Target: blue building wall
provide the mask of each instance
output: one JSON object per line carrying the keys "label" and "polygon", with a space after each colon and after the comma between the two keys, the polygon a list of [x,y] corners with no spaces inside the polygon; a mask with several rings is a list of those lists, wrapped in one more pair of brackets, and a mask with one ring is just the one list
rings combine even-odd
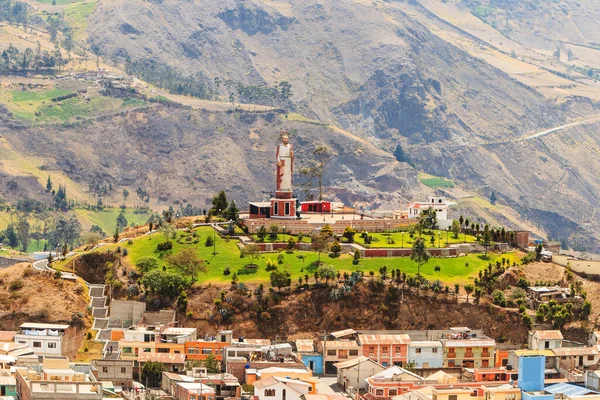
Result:
{"label": "blue building wall", "polygon": [[323,356],[319,354],[301,354],[302,362],[313,371],[314,374],[323,374]]}
{"label": "blue building wall", "polygon": [[529,392],[540,391],[544,389],[545,363],[545,356],[541,355],[539,356],[523,356],[519,357],[518,382],[518,386],[525,392]]}

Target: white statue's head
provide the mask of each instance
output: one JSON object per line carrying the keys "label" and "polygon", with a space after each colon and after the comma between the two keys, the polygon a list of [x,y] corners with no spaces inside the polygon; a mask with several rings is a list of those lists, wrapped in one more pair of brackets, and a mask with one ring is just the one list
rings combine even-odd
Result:
{"label": "white statue's head", "polygon": [[289,142],[289,136],[287,132],[282,132],[281,135],[281,139],[283,143],[287,145]]}

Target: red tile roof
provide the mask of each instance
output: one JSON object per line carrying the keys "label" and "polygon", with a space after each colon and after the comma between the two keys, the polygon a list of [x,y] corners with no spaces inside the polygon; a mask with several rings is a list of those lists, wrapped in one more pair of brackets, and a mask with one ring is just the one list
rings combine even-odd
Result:
{"label": "red tile roof", "polygon": [[14,338],[17,333],[16,331],[0,331],[0,342],[13,342],[14,340]]}
{"label": "red tile roof", "polygon": [[410,337],[406,334],[360,334],[359,339],[360,343],[364,345],[388,344],[407,344],[411,342]]}

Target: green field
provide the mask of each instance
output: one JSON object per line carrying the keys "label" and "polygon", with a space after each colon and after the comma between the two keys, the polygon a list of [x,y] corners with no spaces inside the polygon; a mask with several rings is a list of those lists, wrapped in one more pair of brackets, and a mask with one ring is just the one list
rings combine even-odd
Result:
{"label": "green field", "polygon": [[[216,253],[213,257],[213,247],[205,247],[207,236],[214,236],[213,230],[208,227],[202,227],[195,230],[199,243],[186,242],[186,237],[193,237],[191,233],[178,232],[178,240],[188,244],[180,244],[175,240],[173,250],[165,252],[156,251],[156,246],[165,240],[163,235],[159,233],[134,239],[132,244],[122,243],[117,246],[128,249],[129,254],[124,260],[132,266],[142,257],[153,256],[170,270],[166,257],[187,247],[195,249],[199,257],[205,261],[209,271],[199,276],[198,283],[215,283],[225,284],[231,281],[232,275],[223,275],[224,268],[229,267],[232,274],[237,273],[240,281],[248,283],[269,283],[269,272],[265,269],[267,258],[277,262],[278,254],[284,257],[278,269],[291,273],[293,283],[298,283],[298,278],[308,275],[312,278],[316,268],[311,264],[318,260],[315,252],[304,252],[296,251],[292,253],[285,252],[264,254],[254,262],[260,266],[256,271],[245,271],[244,266],[249,263],[249,259],[240,258],[240,252],[235,239],[227,240],[216,235]],[[515,254],[491,255],[487,261],[478,255],[470,255],[458,258],[432,258],[421,270],[423,276],[430,280],[439,280],[448,284],[458,283],[463,284],[467,283],[491,262],[505,258],[512,262],[517,260]],[[321,261],[332,265],[340,272],[364,271],[367,277],[372,270],[378,276],[380,267],[386,266],[388,270],[398,269],[410,276],[417,273],[417,265],[409,257],[387,258],[369,258],[361,259],[358,265],[353,265],[352,255],[344,254],[334,259],[324,252],[321,256]],[[118,244],[110,244],[105,249],[115,249]],[[433,271],[436,265],[440,265],[441,271]],[[299,256],[306,257],[303,261]]]}
{"label": "green field", "polygon": [[[95,211],[83,209],[76,209],[75,213],[82,224],[84,231],[87,231],[92,225],[96,225],[100,227],[110,236],[114,232],[116,225],[116,220],[121,210],[116,208],[108,208],[102,211]],[[150,217],[150,213],[134,213],[134,209],[127,208],[124,213],[129,225],[133,224],[136,225],[141,225],[146,223]]]}
{"label": "green field", "polygon": [[[369,233],[373,238],[372,244],[366,245],[364,244],[364,240],[358,233],[355,237],[355,242],[369,248],[412,248],[413,240],[418,237],[418,233],[414,233],[414,239],[411,240],[409,232],[392,232],[389,237],[396,243],[388,243],[388,238],[387,234],[381,233]],[[453,232],[435,230],[434,233],[435,243],[432,245],[430,241],[431,235],[422,234],[422,236],[425,240],[426,247],[446,247],[450,244],[467,243],[472,243],[476,242],[476,236],[460,234],[458,238],[454,238]]]}
{"label": "green field", "polygon": [[50,90],[36,92],[24,91],[18,90],[10,91],[12,98],[13,102],[21,102],[30,101],[28,102],[37,101],[45,101],[50,100],[57,97],[66,95],[72,93],[72,91],[60,89],[54,89]]}
{"label": "green field", "polygon": [[63,14],[66,22],[70,25],[74,32],[76,40],[82,40],[88,25],[88,17],[94,10],[97,4],[96,0],[87,2],[76,2],[65,9]]}
{"label": "green field", "polygon": [[418,178],[421,183],[431,188],[447,187],[450,188],[454,187],[454,183],[450,180],[425,174],[419,174]]}

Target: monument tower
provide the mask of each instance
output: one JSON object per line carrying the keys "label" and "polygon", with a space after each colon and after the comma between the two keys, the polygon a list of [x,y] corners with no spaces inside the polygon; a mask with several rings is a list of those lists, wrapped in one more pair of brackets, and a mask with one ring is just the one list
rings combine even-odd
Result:
{"label": "monument tower", "polygon": [[296,209],[297,199],[294,197],[292,187],[292,177],[294,165],[294,155],[292,147],[289,141],[289,136],[287,132],[281,132],[281,143],[277,146],[276,155],[276,188],[275,197],[271,199],[271,209],[270,214],[271,218],[288,219],[296,219]]}

